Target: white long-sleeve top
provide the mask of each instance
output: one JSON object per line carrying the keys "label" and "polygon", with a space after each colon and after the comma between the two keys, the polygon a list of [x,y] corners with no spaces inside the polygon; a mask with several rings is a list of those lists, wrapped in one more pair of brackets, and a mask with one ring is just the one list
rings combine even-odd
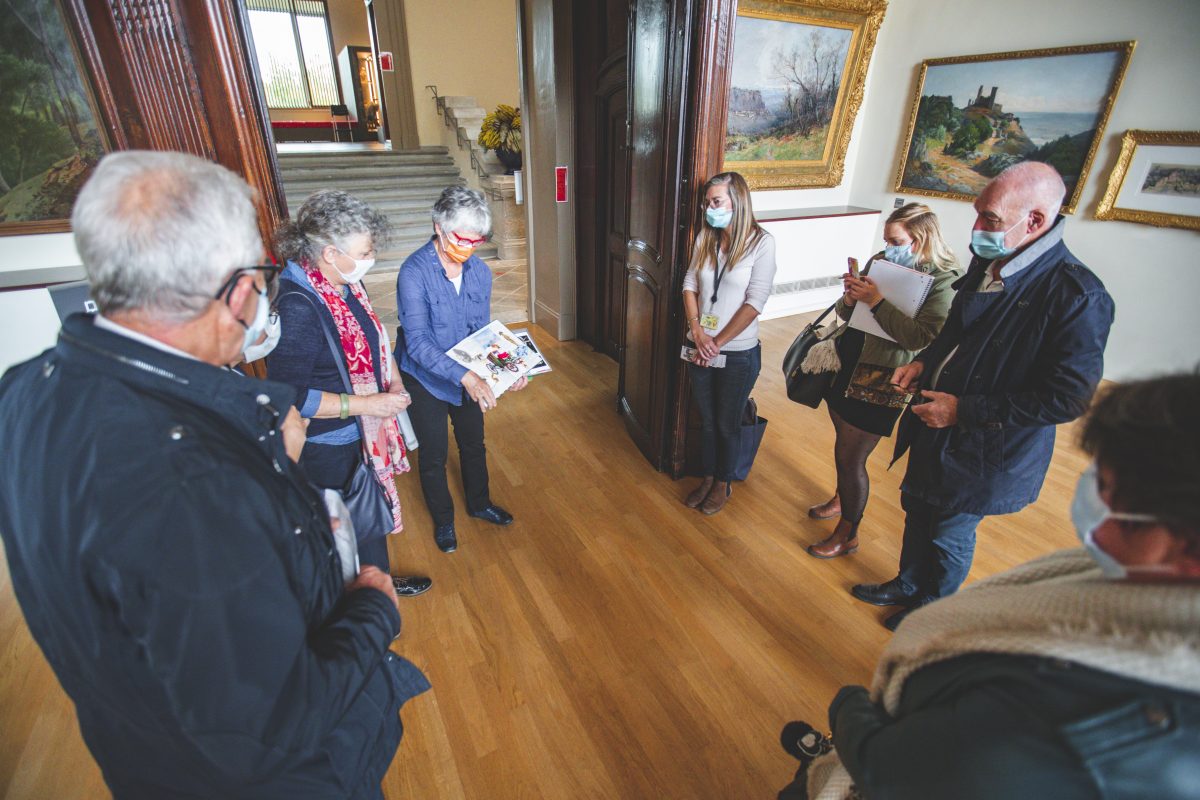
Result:
{"label": "white long-sleeve top", "polygon": [[[746,303],[761,313],[770,294],[776,270],[774,237],[765,231],[739,262],[723,272],[716,304],[712,300],[713,288],[717,272],[725,267],[726,253],[719,253],[716,267],[709,266],[703,269],[689,268],[684,279],[683,290],[697,293],[699,312],[702,317],[711,314],[719,318],[718,329],[708,332],[713,336],[726,326],[740,307]],[[740,334],[722,347],[722,351],[736,351],[752,349],[758,342],[758,322],[756,317]],[[688,340],[692,339],[689,326]]]}

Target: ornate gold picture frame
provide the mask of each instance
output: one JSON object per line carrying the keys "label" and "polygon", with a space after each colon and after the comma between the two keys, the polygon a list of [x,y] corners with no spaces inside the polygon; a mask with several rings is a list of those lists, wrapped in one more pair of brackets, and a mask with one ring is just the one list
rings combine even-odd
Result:
{"label": "ornate gold picture frame", "polygon": [[867,70],[886,7],[886,0],[742,0],[738,5],[728,70],[728,109],[723,169],[742,173],[752,189],[831,187],[840,184],[855,117],[862,102]]}
{"label": "ornate gold picture frame", "polygon": [[1104,194],[1096,210],[1096,219],[1134,222],[1158,226],[1200,230],[1200,132],[1128,130],[1123,136],[1121,150]]}
{"label": "ornate gold picture frame", "polygon": [[1127,41],[1099,44],[933,59],[922,62],[895,183],[896,192],[973,201],[985,184],[1005,167],[1027,160],[1043,161],[1056,167],[1068,186],[1062,212],[1074,212],[1136,43]]}

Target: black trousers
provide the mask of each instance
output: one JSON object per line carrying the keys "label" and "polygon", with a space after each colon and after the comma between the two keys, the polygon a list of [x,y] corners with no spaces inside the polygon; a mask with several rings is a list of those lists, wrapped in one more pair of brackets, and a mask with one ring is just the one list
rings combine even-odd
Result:
{"label": "black trousers", "polygon": [[408,410],[419,444],[416,454],[419,477],[425,502],[436,527],[454,522],[454,507],[447,483],[446,464],[448,453],[448,437],[447,418],[452,423],[460,458],[460,467],[468,513],[483,511],[491,504],[484,438],[483,411],[462,391],[462,404],[457,406],[433,396],[414,376],[404,373],[402,377],[405,387],[412,397],[412,403]]}
{"label": "black trousers", "polygon": [[[301,454],[300,463],[308,476],[311,483],[321,488],[345,490],[362,459],[362,444],[358,441],[343,445],[306,444]],[[383,536],[359,543],[358,552],[360,566],[375,566],[385,572],[390,572],[390,564],[387,537]]]}

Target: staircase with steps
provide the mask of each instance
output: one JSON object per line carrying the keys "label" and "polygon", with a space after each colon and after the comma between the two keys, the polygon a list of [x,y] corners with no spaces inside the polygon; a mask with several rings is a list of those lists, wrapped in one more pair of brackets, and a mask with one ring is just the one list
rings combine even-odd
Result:
{"label": "staircase with steps", "polygon": [[[393,236],[386,250],[378,254],[376,271],[397,271],[404,259],[427,241],[431,233],[430,210],[445,186],[464,184],[462,175],[446,147],[423,147],[415,150],[349,149],[342,151],[280,153],[278,157],[285,195],[292,214],[315,191],[328,188],[342,189],[364,200],[389,218],[393,227]],[[495,256],[496,245],[489,243],[479,249],[478,253],[483,259]]]}
{"label": "staircase with steps", "polygon": [[[477,100],[471,96],[439,96],[435,85],[426,86],[431,92],[438,111],[450,133],[451,140],[456,141],[460,152],[460,167],[479,181],[469,180],[473,184],[486,181],[491,176],[504,175],[506,169],[493,152],[485,150],[477,141],[482,123],[488,111],[478,105]],[[480,184],[472,187],[486,190],[486,185]]]}

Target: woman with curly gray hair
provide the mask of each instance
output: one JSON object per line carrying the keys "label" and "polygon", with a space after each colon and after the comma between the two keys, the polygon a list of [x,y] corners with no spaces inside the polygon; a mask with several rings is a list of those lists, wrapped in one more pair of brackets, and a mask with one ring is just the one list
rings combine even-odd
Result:
{"label": "woman with curly gray hair", "polygon": [[[268,379],[293,385],[298,389],[297,403],[301,416],[309,420],[308,439],[299,462],[312,482],[323,488],[346,491],[364,461],[384,490],[392,510],[392,530],[358,531],[360,562],[390,571],[386,534],[402,530],[402,517],[394,477],[410,469],[397,417],[411,402],[392,355],[387,331],[373,310],[361,280],[374,264],[376,251],[388,238],[388,220],[363,201],[343,191],[323,190],[311,195],[299,209],[294,222],[285,222],[275,234],[275,252],[286,261],[276,306],[282,331],[279,342],[267,358]],[[393,577],[397,593],[403,597],[423,593],[432,583],[426,576]]]}

